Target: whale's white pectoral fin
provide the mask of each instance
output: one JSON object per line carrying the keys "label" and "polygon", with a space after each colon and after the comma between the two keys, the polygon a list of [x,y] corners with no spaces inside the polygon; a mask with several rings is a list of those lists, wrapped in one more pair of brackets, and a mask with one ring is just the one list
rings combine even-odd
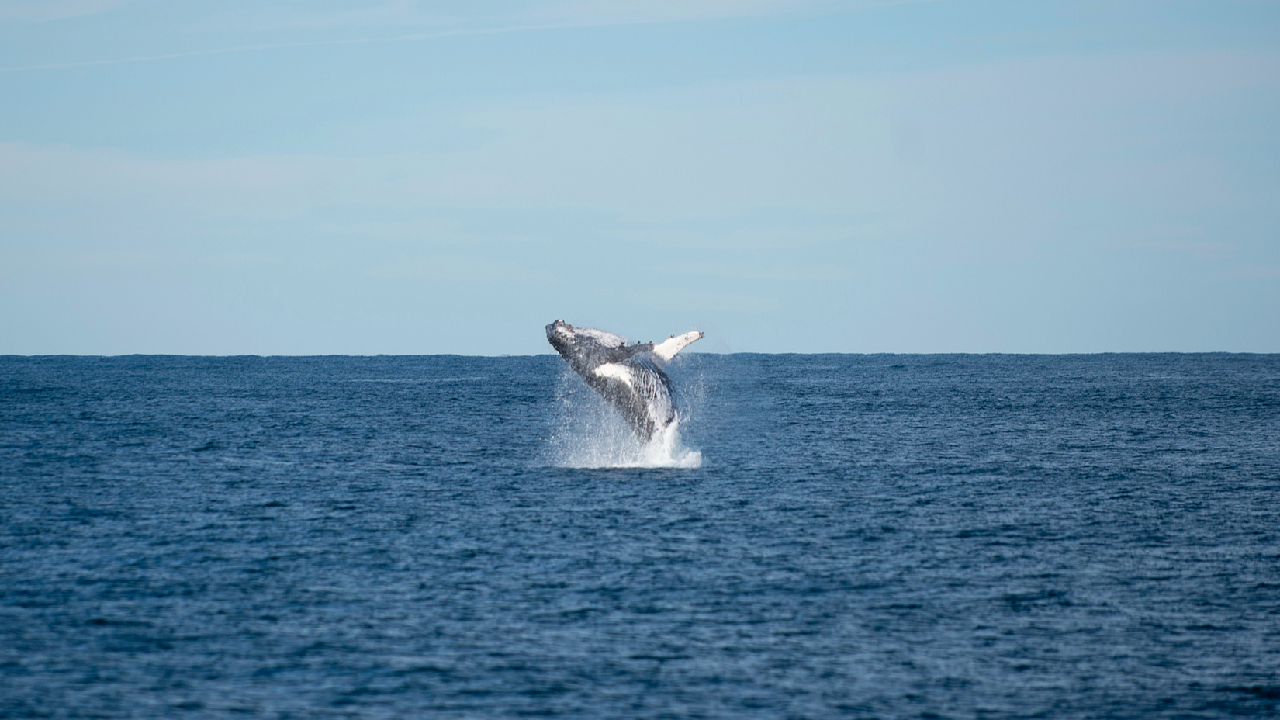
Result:
{"label": "whale's white pectoral fin", "polygon": [[624,383],[629,387],[633,385],[630,371],[622,365],[611,363],[605,363],[596,367],[593,372],[596,376],[615,379]]}
{"label": "whale's white pectoral fin", "polygon": [[664,361],[669,361],[681,350],[693,342],[703,337],[703,333],[699,331],[691,331],[680,335],[672,337],[667,340],[655,345],[652,352]]}

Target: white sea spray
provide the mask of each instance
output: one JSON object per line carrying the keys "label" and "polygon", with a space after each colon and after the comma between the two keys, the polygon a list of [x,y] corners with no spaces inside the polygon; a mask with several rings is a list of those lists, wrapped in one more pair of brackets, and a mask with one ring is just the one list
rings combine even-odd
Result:
{"label": "white sea spray", "polygon": [[549,443],[549,461],[552,466],[571,468],[696,468],[702,465],[702,452],[686,448],[681,437],[679,420],[660,430],[647,442],[642,442],[617,412],[567,369],[560,376],[557,387],[556,417],[553,424],[554,430]]}

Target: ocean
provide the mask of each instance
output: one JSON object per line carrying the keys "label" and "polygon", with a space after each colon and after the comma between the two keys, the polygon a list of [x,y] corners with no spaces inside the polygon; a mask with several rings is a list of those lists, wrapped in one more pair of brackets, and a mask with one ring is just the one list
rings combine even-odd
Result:
{"label": "ocean", "polygon": [[681,410],[679,435],[661,448],[637,448],[619,419],[555,357],[2,357],[0,369],[0,716],[19,718],[1022,718],[1221,718],[1280,714],[1280,356],[1211,354],[1041,356],[688,354],[670,366]]}

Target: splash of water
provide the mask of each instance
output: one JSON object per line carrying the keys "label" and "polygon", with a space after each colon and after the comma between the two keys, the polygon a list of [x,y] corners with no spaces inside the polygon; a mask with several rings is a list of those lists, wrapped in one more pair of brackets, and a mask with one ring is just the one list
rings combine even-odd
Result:
{"label": "splash of water", "polygon": [[579,468],[696,468],[702,465],[702,452],[685,448],[679,432],[679,420],[655,434],[648,442],[642,443],[617,412],[571,374],[567,373],[561,377],[558,389],[559,413],[557,428],[550,440],[550,463],[558,467]]}

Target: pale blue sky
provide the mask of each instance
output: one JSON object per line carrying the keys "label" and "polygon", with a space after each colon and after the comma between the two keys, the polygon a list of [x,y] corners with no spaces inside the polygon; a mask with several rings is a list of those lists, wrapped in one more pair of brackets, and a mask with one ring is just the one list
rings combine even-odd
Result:
{"label": "pale blue sky", "polygon": [[174,2],[155,0],[0,0],[0,353],[376,354],[549,352],[541,326],[559,317],[647,341],[696,327],[708,333],[697,349],[716,352],[951,352],[1280,351],[1280,3],[1263,1],[1035,2],[801,2],[704,0],[491,2]]}

